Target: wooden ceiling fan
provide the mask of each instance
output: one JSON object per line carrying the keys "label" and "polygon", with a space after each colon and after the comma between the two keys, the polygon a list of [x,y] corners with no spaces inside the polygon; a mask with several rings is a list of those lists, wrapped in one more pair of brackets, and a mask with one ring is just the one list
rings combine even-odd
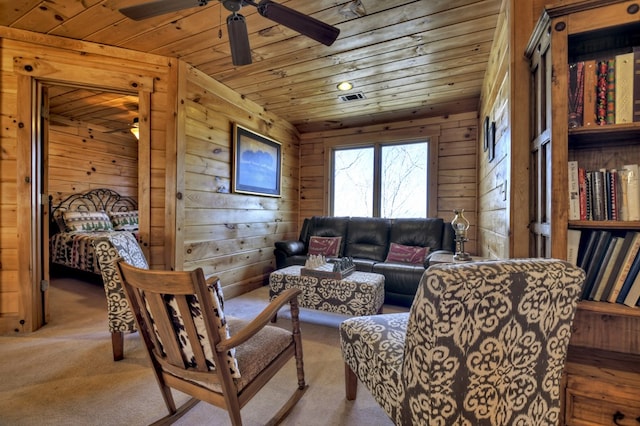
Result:
{"label": "wooden ceiling fan", "polygon": [[[246,23],[244,16],[238,13],[243,6],[248,5],[256,7],[259,14],[279,24],[283,25],[325,45],[330,46],[338,37],[340,30],[323,22],[270,0],[262,0],[257,3],[250,0],[219,0],[226,9],[232,12],[227,19],[227,24],[233,64],[237,66],[250,64],[252,60]],[[152,17],[189,8],[207,5],[210,0],[156,0],[151,2],[119,9],[122,14],[133,20],[141,20]]]}

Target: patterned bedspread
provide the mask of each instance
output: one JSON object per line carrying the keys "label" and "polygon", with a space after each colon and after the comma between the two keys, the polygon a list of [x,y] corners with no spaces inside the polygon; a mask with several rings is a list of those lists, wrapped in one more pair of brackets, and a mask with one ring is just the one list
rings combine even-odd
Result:
{"label": "patterned bedspread", "polygon": [[53,263],[60,264],[72,268],[93,273],[100,274],[100,271],[92,242],[96,238],[119,234],[126,231],[103,231],[85,232],[75,231],[55,234],[50,241],[50,258]]}

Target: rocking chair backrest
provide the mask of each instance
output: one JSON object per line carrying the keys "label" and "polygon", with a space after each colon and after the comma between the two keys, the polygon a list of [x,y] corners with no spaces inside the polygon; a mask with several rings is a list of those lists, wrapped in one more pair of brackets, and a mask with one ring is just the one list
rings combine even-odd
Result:
{"label": "rocking chair backrest", "polygon": [[222,293],[218,279],[209,280],[209,286],[201,268],[191,271],[151,271],[136,268],[121,261],[118,264],[124,287],[141,332],[153,360],[159,364],[163,370],[170,373],[175,372],[181,376],[216,384],[223,380],[229,383],[231,379],[240,377],[234,350],[224,353],[216,352],[215,347],[221,340],[229,337],[229,332],[224,315]]}

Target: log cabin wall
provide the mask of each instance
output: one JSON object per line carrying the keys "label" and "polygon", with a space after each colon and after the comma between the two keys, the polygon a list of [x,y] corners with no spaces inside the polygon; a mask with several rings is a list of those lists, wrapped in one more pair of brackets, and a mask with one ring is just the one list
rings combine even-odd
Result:
{"label": "log cabin wall", "polygon": [[[275,241],[296,237],[299,203],[299,147],[298,134],[294,127],[197,70],[181,62],[179,76],[178,144],[177,153],[177,217],[176,266],[189,270],[201,266],[207,275],[216,274],[225,290],[225,297],[231,297],[267,283],[269,273],[275,269],[273,250]],[[282,165],[280,197],[273,197],[232,193],[232,131],[234,123],[281,143]]]}
{"label": "log cabin wall", "polygon": [[132,134],[126,135],[93,131],[85,125],[68,126],[68,125],[54,125],[49,126],[48,175],[47,179],[48,193],[53,196],[53,203],[57,204],[69,195],[98,188],[109,188],[124,196],[138,198],[138,142]]}
{"label": "log cabin wall", "polygon": [[30,98],[34,95],[33,81],[37,79],[113,89],[138,91],[142,110],[148,111],[148,115],[141,117],[141,134],[145,130],[146,136],[141,138],[143,156],[138,159],[142,178],[139,182],[139,207],[141,214],[141,227],[150,263],[155,268],[164,268],[166,264],[165,245],[174,229],[165,230],[167,222],[172,223],[171,210],[165,206],[167,173],[171,173],[171,167],[165,164],[167,145],[175,144],[174,133],[176,61],[168,58],[95,44],[0,27],[0,121],[0,333],[32,331],[42,325],[41,295],[34,282],[31,248],[35,238],[31,230],[31,223],[35,215],[31,202],[32,184],[39,177],[31,171],[31,160],[34,153],[33,142],[35,138]]}
{"label": "log cabin wall", "polygon": [[465,215],[471,223],[469,231],[469,240],[464,249],[474,255],[476,251],[478,126],[478,115],[477,110],[454,115],[425,118],[408,121],[329,131],[301,134],[300,157],[300,211],[299,224],[304,218],[316,215],[327,215],[329,206],[329,185],[331,149],[335,146],[365,144],[375,142],[389,142],[417,140],[429,140],[432,157],[429,163],[430,169],[429,217],[441,217],[447,221],[453,219],[453,208],[465,208]]}
{"label": "log cabin wall", "polygon": [[[539,0],[524,2],[517,0],[504,0],[502,5],[480,101],[480,123],[487,117],[490,124],[495,122],[494,151],[495,155],[492,161],[489,157],[490,148],[479,152],[479,180],[478,255],[493,258],[524,257],[529,255],[529,156],[529,66],[524,54],[526,45],[544,3]],[[485,133],[483,129],[480,133],[481,147],[485,146]]]}

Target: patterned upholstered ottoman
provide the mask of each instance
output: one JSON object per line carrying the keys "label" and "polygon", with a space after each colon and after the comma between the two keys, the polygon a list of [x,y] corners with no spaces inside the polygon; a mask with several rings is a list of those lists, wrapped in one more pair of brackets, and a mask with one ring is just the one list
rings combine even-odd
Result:
{"label": "patterned upholstered ottoman", "polygon": [[342,279],[320,278],[311,276],[301,275],[302,265],[293,265],[277,270],[270,274],[270,299],[272,300],[285,289],[292,288],[299,288],[303,292],[298,296],[299,306],[301,307],[354,316],[372,315],[382,312],[382,307],[384,300],[384,275],[357,271]]}

